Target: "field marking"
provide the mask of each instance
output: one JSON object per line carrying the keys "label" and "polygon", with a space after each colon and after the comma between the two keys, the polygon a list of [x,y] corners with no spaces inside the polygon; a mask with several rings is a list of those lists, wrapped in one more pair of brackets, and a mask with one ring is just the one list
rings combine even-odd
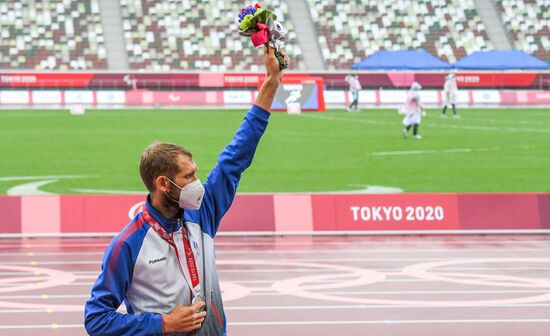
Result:
{"label": "field marking", "polygon": [[500,147],[492,147],[488,148],[473,149],[469,148],[456,149],[434,150],[420,150],[398,151],[392,151],[374,152],[370,154],[373,156],[385,156],[408,155],[426,154],[449,153],[467,153],[477,151],[493,151],[500,150]]}
{"label": "field marking", "polygon": [[[254,253],[267,254],[285,254],[292,253],[301,254],[334,253],[338,254],[353,253],[363,253],[370,254],[375,253],[402,254],[402,248],[412,248],[406,253],[446,252],[444,253],[464,253],[465,250],[444,248],[434,248],[422,249],[415,246],[407,245],[396,245],[395,248],[378,248],[375,247],[370,250],[360,249],[343,249],[339,250],[323,249],[316,249],[306,250],[302,249],[278,250],[256,250],[252,248],[240,250],[220,249],[217,252],[218,255],[232,255],[249,254],[252,250]],[[545,252],[550,251],[550,249],[542,246],[539,248],[534,247],[526,248],[503,247],[501,248],[472,248],[466,251],[474,253],[485,252]],[[0,256],[11,256],[30,257],[26,259],[33,259],[33,257],[48,256],[61,256],[74,255],[75,251],[57,252],[22,252],[0,251]],[[83,255],[96,256],[100,256],[104,255],[104,250],[93,252],[87,252],[81,254]],[[280,246],[300,246],[307,245],[309,242],[305,242],[295,245],[288,245],[284,244]],[[344,246],[350,244],[350,242],[343,244],[328,244],[325,246]],[[365,244],[361,245],[366,247],[370,244]],[[106,248],[108,245],[100,246]],[[17,249],[17,246],[12,247]],[[384,247],[388,246],[380,245]]]}
{"label": "field marking", "polygon": [[20,181],[31,180],[52,179],[72,179],[85,178],[94,177],[96,176],[84,175],[52,175],[48,176],[16,176],[4,177],[0,177],[0,182],[9,181]]}
{"label": "field marking", "polygon": [[59,182],[59,179],[51,179],[49,180],[45,180],[17,185],[8,189],[6,192],[7,195],[13,196],[36,195],[55,195],[55,193],[48,192],[40,190],[40,187],[53,183]]}
{"label": "field marking", "polygon": [[[530,125],[540,126],[542,122],[526,121],[521,120],[505,119],[491,119],[479,118],[474,117],[468,119],[470,120],[482,122],[492,123],[505,122],[509,122],[517,124],[521,124]],[[550,114],[546,114],[546,116],[550,115]]]}
{"label": "field marking", "polygon": [[[548,293],[548,290],[528,290],[522,289],[500,290],[436,290],[438,289],[430,290],[409,290],[405,289],[402,291],[386,291],[382,290],[360,291],[347,290],[327,291],[321,291],[320,294],[333,295],[340,295],[345,296],[350,295],[354,296],[361,295],[417,295],[428,294],[433,296],[436,295],[461,294],[506,294],[529,293]],[[273,291],[274,292],[254,292],[249,295],[253,296],[281,296],[281,293]],[[550,304],[520,304],[521,306],[530,305],[539,305],[543,306],[550,305]],[[389,280],[385,280],[386,283]]]}
{"label": "field marking", "polygon": [[393,324],[467,324],[480,323],[484,324],[491,323],[550,323],[550,319],[469,319],[457,320],[447,319],[445,320],[365,320],[331,321],[322,320],[320,321],[271,321],[249,322],[228,322],[228,326],[255,326],[286,325],[338,325],[340,326],[352,324],[364,324],[371,325],[382,324],[386,325]]}
{"label": "field marking", "polygon": [[[485,126],[461,125],[448,124],[442,125],[441,124],[437,125],[429,124],[423,124],[423,127],[444,128],[464,129],[475,130],[506,132],[517,132],[540,133],[550,133],[550,129],[541,129],[509,127]],[[361,119],[339,118],[337,117],[301,114],[302,117],[318,119],[323,120],[330,120],[347,122],[358,123],[393,126],[400,125],[402,124],[396,121],[395,123]]]}
{"label": "field marking", "polygon": [[[466,319],[458,320],[448,319],[446,320],[358,320],[336,321],[328,321],[324,320],[316,321],[265,321],[243,322],[228,322],[227,326],[266,326],[316,325],[339,325],[340,327],[344,325],[373,325],[412,324],[494,324],[527,323],[550,323],[550,319]],[[15,329],[47,329],[84,328],[84,324],[52,324],[32,325],[26,324],[24,325],[0,325],[0,330]]]}
{"label": "field marking", "polygon": [[[422,238],[422,246],[417,240],[407,237],[403,240],[397,241],[378,241],[372,237],[349,239],[335,235],[335,238],[314,237],[311,239],[304,239],[301,236],[299,241],[282,241],[288,238],[281,239],[270,237],[244,237],[235,241],[233,237],[224,237],[216,242],[216,246],[235,246],[242,247],[244,244],[252,246],[261,246],[265,245],[272,246],[303,246],[309,244],[333,246],[348,246],[351,244],[358,246],[391,246],[395,245],[395,248],[400,250],[405,247],[418,247],[424,250],[425,245],[435,243],[444,244],[450,241],[458,242],[462,245],[469,244],[480,244],[497,243],[503,246],[502,251],[512,247],[514,251],[518,244],[540,244],[541,246],[548,247],[550,242],[550,236],[542,236],[538,239],[533,239],[533,237],[517,236],[508,239],[498,236],[493,238],[489,237],[481,237],[475,240],[473,236],[459,237],[431,237],[427,236]],[[43,243],[28,243],[20,241],[15,242],[8,239],[0,239],[0,248],[40,248],[53,247],[57,248],[62,247],[107,247],[111,239],[99,238],[107,240],[103,243],[91,242],[65,241],[56,243],[45,242]],[[73,251],[59,252],[60,253],[74,253]],[[21,252],[25,254],[34,252]],[[322,238],[325,241],[317,241]],[[538,248],[532,248],[535,250],[541,250]],[[99,240],[94,238],[91,240]]]}
{"label": "field marking", "polygon": [[393,193],[401,193],[405,190],[397,187],[385,186],[366,185],[361,187],[366,187],[367,188],[357,190],[341,191],[330,192],[330,193],[339,194],[348,194],[352,193],[369,194],[379,194],[384,193],[382,194]]}
{"label": "field marking", "polygon": [[[435,290],[417,290],[395,291],[374,290],[368,291],[339,290],[335,291],[323,291],[322,294],[337,295],[410,295],[420,295],[424,294],[435,295],[460,294],[506,294],[529,293],[547,293],[548,290],[513,289],[508,290]],[[46,292],[45,294],[35,295],[0,295],[0,300],[34,300],[38,299],[42,300],[65,299],[86,299],[90,297],[90,293],[84,294],[49,294]],[[254,291],[248,295],[255,296],[281,296],[281,294],[277,292],[264,292]],[[550,306],[550,304],[521,304],[517,306]]]}
{"label": "field marking", "polygon": [[25,325],[0,325],[0,330],[3,329],[51,329],[72,328],[80,328],[84,329],[84,325],[82,324],[51,324],[35,325],[31,325],[27,324]]}
{"label": "field marking", "polygon": [[[423,308],[459,308],[464,309],[473,308],[477,309],[482,308],[543,308],[550,307],[550,304],[515,304],[505,305],[461,306],[450,305],[446,306],[437,305],[439,306],[417,305],[411,305],[306,305],[270,306],[224,306],[225,310],[241,311],[252,310],[256,311],[265,310],[320,310],[343,309],[352,310],[357,309],[362,310],[385,309],[408,309],[412,308],[416,309]],[[6,313],[17,314],[25,314],[42,313],[47,312],[51,314],[56,313],[79,312],[84,312],[84,305],[71,308],[64,308],[48,310],[46,309],[10,309],[0,310],[0,314]]]}
{"label": "field marking", "polygon": [[[437,257],[424,257],[402,258],[391,257],[391,258],[380,257],[372,258],[365,257],[365,258],[318,258],[308,258],[306,255],[305,258],[299,257],[294,257],[282,259],[276,259],[281,261],[318,262],[344,262],[367,261],[373,261],[377,262],[382,261],[421,261],[425,260],[432,261],[455,261],[460,260],[455,257],[449,257],[445,258]],[[82,261],[84,260],[64,261],[39,261],[31,260],[13,261],[3,262],[2,265],[30,265],[34,266],[45,265],[100,265],[102,260],[98,260]],[[217,262],[228,262],[234,260],[230,258],[226,259],[218,258]],[[501,258],[512,258],[517,256],[517,254],[509,256],[498,256]],[[478,260],[478,256],[472,256],[470,260]],[[524,259],[526,260],[533,259],[529,257]],[[312,251],[312,254],[316,255],[315,251]],[[244,260],[247,262],[252,260]],[[250,251],[246,254],[249,255]]]}
{"label": "field marking", "polygon": [[[430,154],[447,153],[467,153],[471,152],[492,151],[497,151],[503,149],[500,147],[488,147],[484,148],[461,148],[453,149],[431,150],[420,150],[398,151],[390,151],[374,152],[370,154],[373,156],[382,156],[405,155]],[[507,149],[532,149],[536,146],[520,146],[518,147],[511,147]]]}
{"label": "field marking", "polygon": [[40,190],[40,187],[53,183],[59,182],[59,180],[64,179],[76,179],[93,177],[94,176],[78,175],[57,175],[52,176],[20,176],[4,177],[0,177],[0,181],[35,181],[31,182],[17,185],[10,188],[6,191],[6,194],[12,196],[35,195],[55,195],[58,193],[53,193]]}

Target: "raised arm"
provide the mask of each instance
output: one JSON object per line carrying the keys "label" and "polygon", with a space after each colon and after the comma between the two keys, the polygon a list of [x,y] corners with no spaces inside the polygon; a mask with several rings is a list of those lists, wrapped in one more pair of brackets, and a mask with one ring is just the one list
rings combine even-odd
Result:
{"label": "raised arm", "polygon": [[[275,56],[275,49],[265,46],[264,59],[266,70],[266,79],[261,88],[256,100],[255,105],[267,111],[270,111],[279,84],[282,79],[282,73],[279,69],[279,64]],[[281,53],[284,57],[288,65],[289,60],[283,50]]]}
{"label": "raised arm", "polygon": [[[202,205],[198,213],[187,212],[188,219],[192,221],[197,214],[201,218],[197,220],[201,223],[203,231],[213,237],[217,232],[220,220],[230,207],[234,199],[241,175],[251,164],[258,144],[267,126],[271,107],[282,76],[273,48],[265,47],[264,58],[266,70],[266,78],[260,90],[254,106],[246,114],[243,121],[229,145],[224,148],[218,158],[218,163],[210,173],[204,183],[205,193]],[[288,57],[282,52],[288,65]]]}

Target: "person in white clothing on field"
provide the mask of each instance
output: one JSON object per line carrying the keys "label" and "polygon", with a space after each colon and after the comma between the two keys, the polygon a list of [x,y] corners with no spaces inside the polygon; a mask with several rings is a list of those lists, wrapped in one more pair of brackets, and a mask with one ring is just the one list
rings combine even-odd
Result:
{"label": "person in white clothing on field", "polygon": [[403,133],[404,137],[408,137],[408,133],[411,128],[413,129],[413,137],[416,139],[422,139],[418,132],[419,126],[420,125],[423,111],[420,103],[420,99],[419,92],[423,87],[417,82],[413,82],[407,96],[405,104],[403,110],[405,114],[403,121],[404,128]]}
{"label": "person in white clothing on field", "polygon": [[345,80],[349,86],[349,92],[351,93],[353,100],[347,109],[348,112],[355,111],[359,111],[358,106],[358,102],[359,92],[362,88],[359,79],[358,75],[346,75]]}
{"label": "person in white clothing on field", "polygon": [[444,86],[444,107],[441,116],[446,118],[446,112],[449,105],[451,105],[453,112],[453,117],[459,117],[456,107],[457,83],[455,74],[451,72],[446,78]]}

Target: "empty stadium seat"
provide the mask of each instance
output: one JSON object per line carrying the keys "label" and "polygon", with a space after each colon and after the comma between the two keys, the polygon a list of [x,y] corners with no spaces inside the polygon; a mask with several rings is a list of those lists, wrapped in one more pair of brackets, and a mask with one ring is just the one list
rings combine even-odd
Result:
{"label": "empty stadium seat", "polygon": [[497,8],[501,15],[504,24],[509,33],[515,48],[527,52],[544,61],[550,61],[550,28],[550,0],[525,1],[515,0],[496,0]]}
{"label": "empty stadium seat", "polygon": [[397,50],[424,49],[447,61],[452,62],[471,52],[492,49],[483,24],[472,0],[420,0],[416,1],[400,0],[393,1],[363,0],[353,0],[344,2],[332,0],[309,0],[311,18],[314,18],[317,31],[320,36],[319,42],[323,56],[330,69],[349,69],[352,64],[380,50]]}
{"label": "empty stadium seat", "polygon": [[68,70],[91,69],[107,69],[107,58],[98,4],[98,0],[86,0],[36,1],[24,0],[22,1],[0,1],[0,49],[2,53],[0,60],[0,66],[4,69]]}
{"label": "empty stadium seat", "polygon": [[[122,21],[130,67],[134,69],[161,70],[183,69],[221,71],[232,70],[261,71],[263,65],[262,48],[255,51],[249,39],[239,36],[236,17],[245,3],[235,0],[202,1],[198,0],[185,1],[177,0],[121,0]],[[278,14],[280,19],[290,31],[286,51],[292,60],[291,68],[296,69],[303,68],[304,65],[294,29],[289,17],[286,2],[279,0],[270,2],[270,7]]]}

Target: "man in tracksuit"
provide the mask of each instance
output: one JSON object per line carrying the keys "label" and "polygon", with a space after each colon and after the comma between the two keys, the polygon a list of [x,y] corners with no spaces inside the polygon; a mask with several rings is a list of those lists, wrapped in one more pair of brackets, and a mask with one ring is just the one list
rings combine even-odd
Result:
{"label": "man in tracksuit", "polygon": [[[197,167],[190,152],[178,145],[165,143],[155,143],[146,148],[141,158],[140,169],[141,177],[149,192],[144,208],[111,242],[105,253],[101,272],[92,289],[91,296],[85,305],[85,327],[90,335],[226,335],[226,323],[218,277],[215,266],[214,238],[221,220],[233,201],[241,175],[251,164],[255,151],[268,123],[269,113],[281,76],[279,65],[272,48],[265,47],[264,58],[267,74],[254,106],[248,112],[230,144],[219,155],[218,162],[202,185],[196,176]],[[117,311],[123,302],[126,307],[127,315]]]}

